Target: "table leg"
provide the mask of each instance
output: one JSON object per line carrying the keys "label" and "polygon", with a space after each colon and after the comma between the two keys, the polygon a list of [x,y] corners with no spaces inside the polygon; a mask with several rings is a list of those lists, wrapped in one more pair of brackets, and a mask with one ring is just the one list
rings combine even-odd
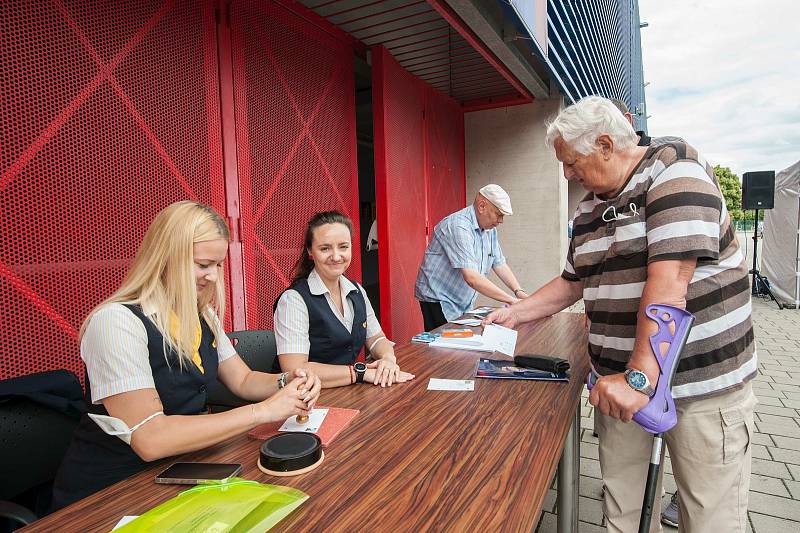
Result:
{"label": "table leg", "polygon": [[580,462],[580,402],[566,437],[558,469],[557,528],[557,533],[578,533]]}

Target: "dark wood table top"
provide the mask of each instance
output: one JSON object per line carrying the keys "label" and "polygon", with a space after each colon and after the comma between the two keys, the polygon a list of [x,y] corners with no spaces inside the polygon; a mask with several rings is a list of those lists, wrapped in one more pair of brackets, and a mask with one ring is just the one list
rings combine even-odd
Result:
{"label": "dark wood table top", "polygon": [[[555,473],[564,440],[576,410],[589,365],[586,350],[586,336],[583,314],[562,313],[521,327],[515,353],[533,353],[568,358],[572,366],[570,383],[487,379],[476,379],[474,392],[427,391],[429,378],[472,379],[478,358],[489,354],[470,351],[438,349],[419,344],[409,344],[396,348],[400,367],[417,375],[413,382],[385,388],[364,385],[323,390],[320,405],[360,409],[360,413],[325,450],[325,461],[314,471],[297,477],[279,478],[266,475],[256,467],[261,442],[242,435],[206,450],[182,456],[182,460],[243,463],[242,477],[265,483],[291,486],[306,492],[311,498],[274,528],[279,531],[352,531],[375,530],[410,531],[438,530],[457,531],[531,531],[537,523],[544,498]],[[140,515],[188,487],[154,484],[154,477],[170,459],[30,525],[29,531],[109,531],[123,515]],[[505,358],[496,352],[492,358]]]}

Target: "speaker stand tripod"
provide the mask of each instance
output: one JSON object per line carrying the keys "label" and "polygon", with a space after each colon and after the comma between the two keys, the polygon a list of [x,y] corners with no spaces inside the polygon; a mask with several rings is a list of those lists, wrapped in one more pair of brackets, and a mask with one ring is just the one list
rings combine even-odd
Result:
{"label": "speaker stand tripod", "polygon": [[758,232],[759,210],[755,209],[754,233],[752,238],[754,242],[753,261],[753,268],[749,273],[753,275],[751,290],[751,295],[768,295],[778,306],[782,311],[783,305],[774,296],[767,281],[760,273],[757,267],[757,252]]}

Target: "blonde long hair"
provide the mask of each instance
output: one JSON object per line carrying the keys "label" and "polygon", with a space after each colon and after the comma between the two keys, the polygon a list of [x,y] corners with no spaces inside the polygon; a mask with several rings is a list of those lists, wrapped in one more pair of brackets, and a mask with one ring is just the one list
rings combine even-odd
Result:
{"label": "blonde long hair", "polygon": [[[211,310],[222,322],[225,310],[224,270],[220,264],[216,284],[209,286],[198,296],[194,271],[193,247],[195,243],[222,239],[230,241],[230,232],[224,219],[210,206],[193,201],[180,201],[170,205],[158,213],[146,232],[135,257],[121,285],[110,297],[93,309],[82,325],[80,333],[81,338],[93,315],[102,307],[110,303],[129,303],[156,310],[153,320],[164,339],[166,356],[168,346],[178,354],[181,368],[186,363],[190,363],[199,324],[197,316],[202,315],[216,335],[217,328]],[[177,334],[174,338],[170,333],[170,310],[177,316]]]}

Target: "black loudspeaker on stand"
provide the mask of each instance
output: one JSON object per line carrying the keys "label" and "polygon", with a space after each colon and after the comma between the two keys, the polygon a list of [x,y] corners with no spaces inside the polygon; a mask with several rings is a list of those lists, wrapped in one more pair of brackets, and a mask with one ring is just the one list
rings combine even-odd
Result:
{"label": "black loudspeaker on stand", "polygon": [[774,203],[775,171],[758,171],[756,172],[747,172],[743,174],[742,193],[742,209],[747,210],[753,210],[774,209]]}
{"label": "black loudspeaker on stand", "polygon": [[755,214],[753,239],[754,243],[753,260],[752,276],[751,295],[768,295],[778,306],[782,310],[782,304],[775,298],[765,277],[761,275],[758,269],[757,257],[759,210],[764,209],[772,209],[774,205],[774,191],[775,171],[759,171],[757,172],[747,172],[743,174],[742,209],[753,209]]}

